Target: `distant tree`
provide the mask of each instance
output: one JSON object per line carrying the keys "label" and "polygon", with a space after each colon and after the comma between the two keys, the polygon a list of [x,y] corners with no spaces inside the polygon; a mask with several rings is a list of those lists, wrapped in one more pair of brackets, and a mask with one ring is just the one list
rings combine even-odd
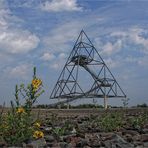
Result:
{"label": "distant tree", "polygon": [[123,106],[125,109],[128,105],[130,99],[128,98],[124,98],[123,100],[122,98]]}
{"label": "distant tree", "polygon": [[[69,105],[69,108],[74,109],[82,109],[85,108],[83,109],[88,108],[103,108],[103,106],[102,105],[92,104],[78,104],[80,105],[72,106],[74,105]],[[36,108],[50,109],[48,108],[52,109],[53,108],[54,109],[58,109],[59,107],[57,105],[55,106],[50,105],[46,104],[40,104],[33,107]],[[60,107],[61,109],[67,109],[67,105],[63,104],[60,104]]]}
{"label": "distant tree", "polygon": [[144,108],[148,107],[146,103],[144,103],[140,105],[138,103],[137,107],[141,107]]}

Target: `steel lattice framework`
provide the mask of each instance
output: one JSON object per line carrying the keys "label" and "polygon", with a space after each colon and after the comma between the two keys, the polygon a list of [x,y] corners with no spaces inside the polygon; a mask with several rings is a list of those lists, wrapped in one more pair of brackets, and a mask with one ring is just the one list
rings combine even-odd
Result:
{"label": "steel lattice framework", "polygon": [[[125,93],[123,91],[113,75],[96,49],[84,31],[82,30],[79,35],[71,52],[63,69],[53,90],[50,97],[52,99],[67,99],[67,100],[62,101],[62,103],[66,103],[80,98],[104,98],[104,101],[106,101],[106,98],[117,97],[126,97]],[[89,73],[89,74],[92,78],[93,83],[91,87],[86,90],[84,90],[79,83],[79,73],[82,69]],[[56,105],[60,104],[61,102],[57,102]],[[106,107],[106,102],[104,102],[104,103]]]}

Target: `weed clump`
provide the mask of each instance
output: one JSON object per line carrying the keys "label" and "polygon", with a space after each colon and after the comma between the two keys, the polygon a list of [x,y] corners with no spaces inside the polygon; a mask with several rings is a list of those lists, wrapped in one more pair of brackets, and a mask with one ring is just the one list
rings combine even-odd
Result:
{"label": "weed clump", "polygon": [[[0,140],[1,140],[5,141],[8,145],[19,146],[21,146],[22,143],[32,139],[42,138],[44,135],[44,133],[43,132],[39,130],[39,123],[36,121],[34,121],[31,114],[32,108],[34,104],[38,98],[44,91],[42,88],[43,87],[41,79],[37,78],[36,73],[36,68],[34,68],[34,73],[32,81],[31,81],[26,88],[24,84],[19,85],[21,86],[16,85],[15,90],[15,100],[13,101],[11,101],[11,107],[9,111],[5,114],[1,113],[0,116]],[[24,102],[22,105],[21,101],[23,98]]]}

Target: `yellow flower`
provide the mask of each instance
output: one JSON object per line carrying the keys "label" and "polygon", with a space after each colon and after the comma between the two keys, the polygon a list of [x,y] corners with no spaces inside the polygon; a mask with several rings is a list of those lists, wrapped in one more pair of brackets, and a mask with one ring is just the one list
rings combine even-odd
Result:
{"label": "yellow flower", "polygon": [[35,131],[33,135],[34,138],[38,139],[39,138],[43,138],[44,137],[44,133],[41,131]]}
{"label": "yellow flower", "polygon": [[38,128],[40,128],[41,124],[40,126],[40,123],[36,122],[35,124],[34,122],[34,126]]}
{"label": "yellow flower", "polygon": [[17,109],[17,113],[25,113],[25,112],[24,108],[21,107]]}
{"label": "yellow flower", "polygon": [[42,83],[41,79],[35,78],[32,80],[32,85],[34,90],[37,90],[40,86]]}

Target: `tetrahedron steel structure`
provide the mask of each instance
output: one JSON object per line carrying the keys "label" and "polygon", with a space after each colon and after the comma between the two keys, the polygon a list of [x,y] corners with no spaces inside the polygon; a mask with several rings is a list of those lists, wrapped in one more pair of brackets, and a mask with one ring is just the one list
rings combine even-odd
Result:
{"label": "tetrahedron steel structure", "polygon": [[[104,106],[106,109],[107,105],[106,100],[107,98],[116,97],[126,97],[125,93],[123,91],[113,75],[101,57],[97,50],[92,43],[84,31],[82,30],[79,35],[71,52],[63,69],[53,90],[50,97],[52,99],[58,99],[61,101],[61,99],[67,99],[63,101],[62,102],[65,103],[81,98],[104,98]],[[80,79],[79,72],[80,74],[82,70],[85,79],[85,73],[89,74],[90,78],[91,76],[91,81],[92,85],[88,88],[85,87],[85,88],[81,86],[80,82],[82,78],[82,74]],[[61,103],[60,101],[59,103],[58,101],[57,105]]]}

